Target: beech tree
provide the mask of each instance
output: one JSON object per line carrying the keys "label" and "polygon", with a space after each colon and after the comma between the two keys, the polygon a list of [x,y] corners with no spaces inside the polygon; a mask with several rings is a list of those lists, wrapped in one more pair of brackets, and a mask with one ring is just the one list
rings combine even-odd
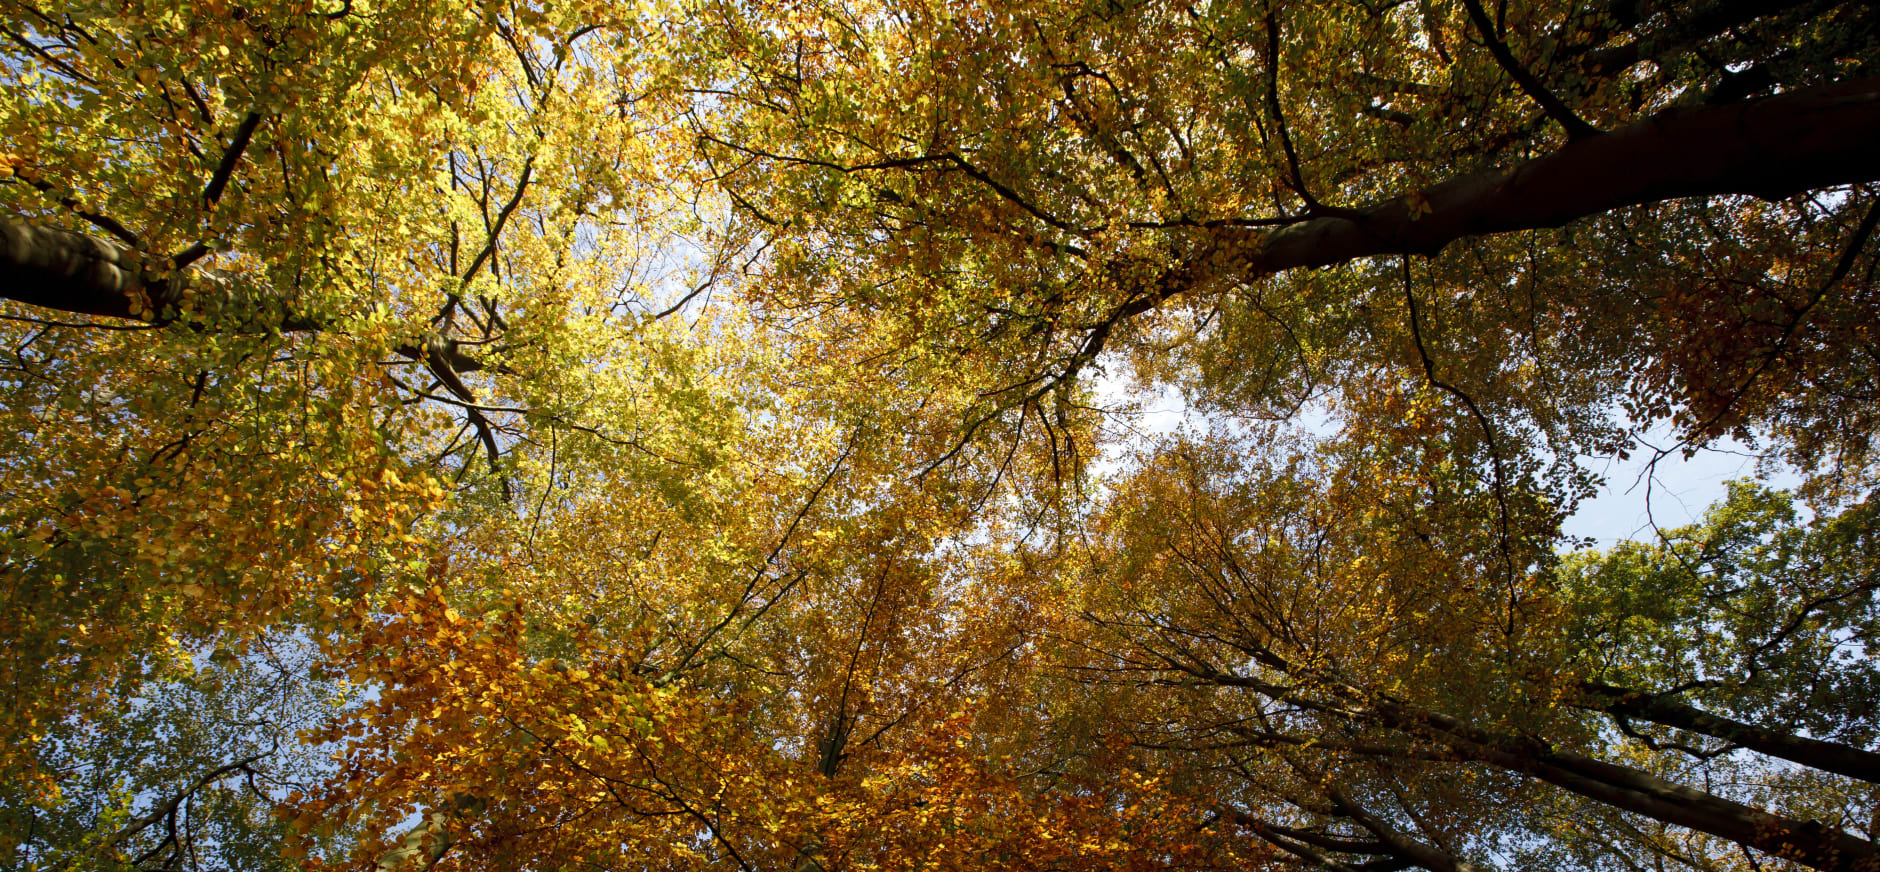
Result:
{"label": "beech tree", "polygon": [[[1411,2],[552,3],[343,0],[255,5],[6,5],[0,105],[0,562],[1,776],[9,815],[60,825],[3,843],[22,865],[200,863],[150,827],[182,819],[138,795],[65,794],[61,736],[87,734],[136,693],[200,685],[197,661],[242,665],[281,640],[304,640],[362,702],[332,706],[309,740],[338,757],[324,782],[249,793],[230,821],[267,806],[285,822],[279,859],[303,867],[917,868],[1482,868],[1501,865],[1875,868],[1871,692],[1876,293],[1880,112],[1874,9],[1822,0]],[[1631,429],[1663,425],[1692,449],[1735,435],[1800,471],[1795,496],[1743,487],[1699,527],[1601,554],[1572,554],[1560,522],[1600,484],[1597,459],[1636,450]],[[1189,429],[1148,440],[1124,385],[1182,395]],[[182,752],[202,773],[124,776],[164,796],[193,796],[233,770]],[[243,755],[264,782],[300,757]]]}
{"label": "beech tree", "polygon": [[[1453,505],[1423,502],[1419,485],[1456,493],[1442,474],[1409,460],[1410,487],[1380,485],[1364,467],[1246,465],[1217,445],[1174,449],[1135,482],[1089,563],[1085,605],[1095,637],[1078,639],[1079,670],[1094,682],[1144,687],[1127,707],[1135,741],[1196,772],[1226,820],[1307,861],[1325,857],[1356,866],[1374,858],[1426,868],[1466,868],[1513,849],[1499,838],[1559,839],[1566,853],[1597,864],[1658,854],[1698,868],[1734,864],[1732,842],[1815,868],[1867,868],[1875,854],[1868,806],[1879,771],[1868,724],[1870,665],[1858,648],[1872,633],[1874,598],[1868,505],[1798,530],[1777,498],[1741,487],[1699,527],[1670,532],[1663,551],[1634,546],[1559,568],[1538,554],[1520,577],[1502,576],[1494,537],[1462,536],[1441,518]],[[1641,834],[1665,823],[1726,842]],[[1524,820],[1504,805],[1542,804],[1548,815]],[[1614,810],[1648,822],[1613,828]],[[1788,583],[1809,591],[1776,595]]]}

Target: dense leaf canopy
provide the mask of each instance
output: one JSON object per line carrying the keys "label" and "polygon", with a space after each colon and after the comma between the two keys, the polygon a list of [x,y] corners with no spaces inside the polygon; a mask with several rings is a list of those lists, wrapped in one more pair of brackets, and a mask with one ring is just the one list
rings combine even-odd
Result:
{"label": "dense leaf canopy", "polygon": [[[1880,870],[1880,386],[1880,11],[1837,0],[1299,2],[788,0],[267,0],[0,1],[0,865],[21,869],[1307,869]],[[1756,448],[1766,481],[1737,483],[1698,523],[1597,551],[1561,532],[1615,455],[1695,451],[1730,440]],[[1146,432],[1144,403],[1179,401],[1182,425]]]}

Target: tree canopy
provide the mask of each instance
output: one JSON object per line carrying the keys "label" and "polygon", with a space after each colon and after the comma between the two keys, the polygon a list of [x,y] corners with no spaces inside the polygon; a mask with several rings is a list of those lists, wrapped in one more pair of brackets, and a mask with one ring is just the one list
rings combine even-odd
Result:
{"label": "tree canopy", "polygon": [[[0,863],[17,869],[700,869],[1839,870],[1880,872],[1880,503],[1880,240],[1880,11],[1836,0],[1396,0],[1004,0],[997,2],[230,0],[4,1],[0,57]],[[1692,452],[1730,440],[1755,446],[1765,480],[1738,482],[1697,523],[1598,551],[1562,532],[1615,455]],[[1184,424],[1146,433],[1144,403],[1179,396]]]}

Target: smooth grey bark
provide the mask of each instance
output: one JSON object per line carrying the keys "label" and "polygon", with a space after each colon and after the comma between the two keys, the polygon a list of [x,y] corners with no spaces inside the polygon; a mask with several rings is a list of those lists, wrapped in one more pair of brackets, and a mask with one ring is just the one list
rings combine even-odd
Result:
{"label": "smooth grey bark", "polygon": [[[186,317],[184,302],[187,297],[232,299],[244,296],[258,303],[270,300],[264,291],[244,286],[238,277],[193,266],[166,277],[145,267],[135,251],[120,243],[61,228],[0,220],[0,297],[55,311],[93,317],[127,319],[161,326]],[[393,349],[400,355],[431,367],[453,392],[467,401],[471,398],[453,374],[481,370],[484,364],[453,340],[432,336]],[[254,311],[236,330],[243,332],[314,332],[329,327],[322,320],[276,306],[277,311]]]}
{"label": "smooth grey bark", "polygon": [[89,316],[134,319],[131,302],[147,291],[141,266],[132,261],[130,250],[119,244],[64,229],[0,221],[0,296],[47,309]]}
{"label": "smooth grey bark", "polygon": [[404,833],[396,843],[379,857],[374,866],[374,872],[403,872],[408,869],[423,872],[436,866],[458,842],[456,830],[467,816],[481,813],[487,804],[481,797],[453,791],[440,807],[428,812],[421,821]]}

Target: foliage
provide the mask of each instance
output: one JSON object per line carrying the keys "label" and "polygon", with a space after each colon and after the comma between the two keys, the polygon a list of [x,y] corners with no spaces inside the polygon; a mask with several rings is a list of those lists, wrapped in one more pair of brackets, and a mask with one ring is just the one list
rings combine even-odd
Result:
{"label": "foliage", "polygon": [[1789,497],[1748,483],[1733,483],[1728,498],[1714,507],[1699,526],[1666,531],[1658,544],[1621,543],[1610,555],[1579,555],[1563,578],[1573,615],[1568,644],[1584,645],[1595,677],[1628,686],[1679,688],[1704,709],[1862,747],[1871,746],[1877,724],[1872,706],[1876,677],[1865,651],[1875,637],[1874,505],[1868,503],[1800,525]]}
{"label": "foliage", "polygon": [[[11,864],[31,868],[1076,868],[1880,868],[1875,833],[1875,340],[1880,107],[1873,8],[1828,0],[1570,3],[885,2],[150,2],[53,6],[6,0],[0,80],[0,683],[0,807]],[[1597,460],[1638,449],[1628,428],[1662,424],[1692,450],[1734,434],[1799,473],[1795,494],[1742,483],[1699,524],[1600,554],[1571,552],[1560,525],[1599,484]],[[1171,390],[1190,412],[1176,433],[1143,437],[1137,400]]]}
{"label": "foliage", "polygon": [[0,797],[0,814],[8,840],[2,846],[7,868],[35,870],[172,868],[285,869],[279,850],[286,831],[277,806],[294,787],[318,782],[331,767],[323,748],[300,742],[300,734],[346,708],[347,688],[322,675],[315,649],[287,638],[240,652],[214,651],[199,670],[159,682],[128,679],[112,689],[120,701],[89,716],[69,717],[49,728],[39,763],[55,775],[54,796],[39,796],[33,781],[12,782]]}

